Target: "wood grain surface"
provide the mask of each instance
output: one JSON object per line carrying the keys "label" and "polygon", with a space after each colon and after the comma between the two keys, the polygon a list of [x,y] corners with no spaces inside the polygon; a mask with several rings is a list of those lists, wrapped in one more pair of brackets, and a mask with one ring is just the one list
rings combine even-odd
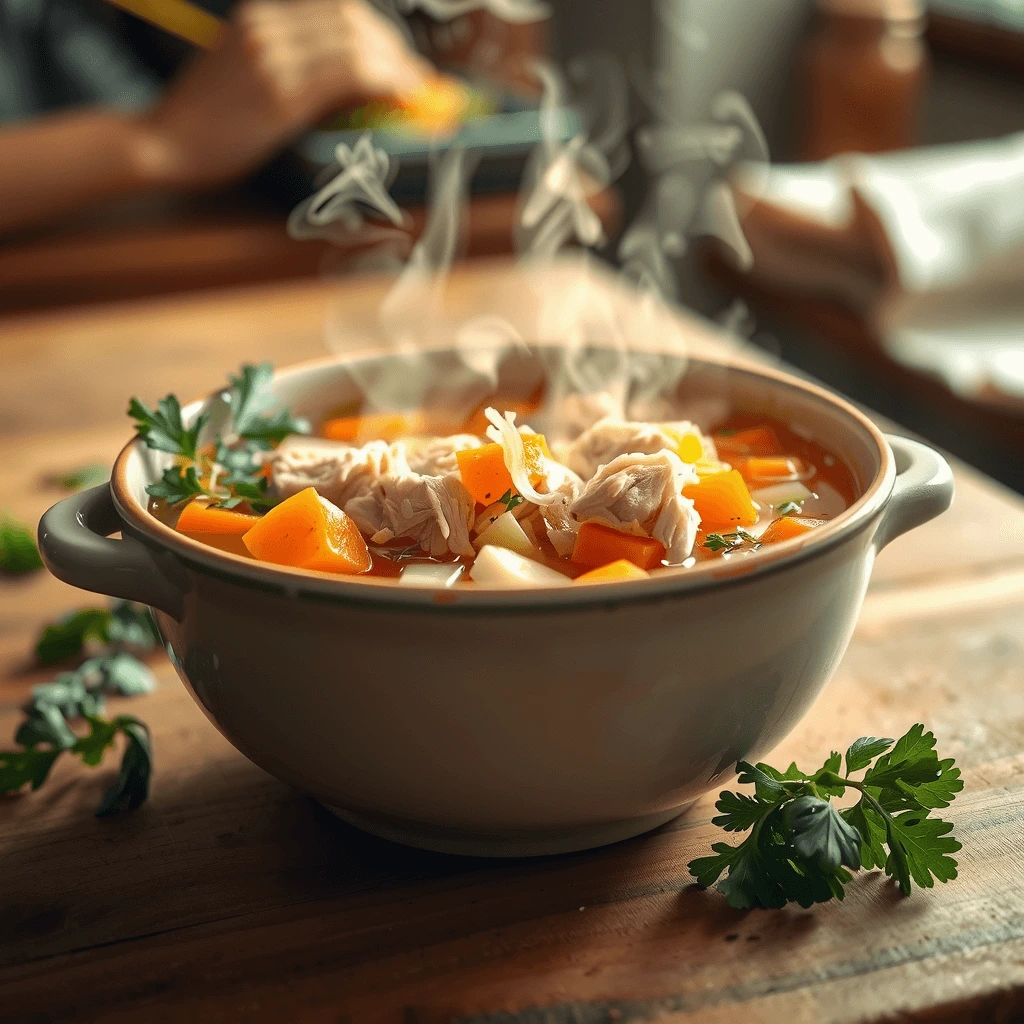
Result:
{"label": "wood grain surface", "polygon": [[[655,833],[598,851],[532,861],[468,860],[405,849],[362,835],[243,759],[209,724],[162,658],[152,661],[161,683],[152,695],[112,703],[146,720],[153,730],[156,767],[151,799],[138,813],[98,821],[91,811],[115,769],[59,763],[43,790],[0,801],[0,1019],[7,1021],[235,1021],[546,1024],[646,1021],[1013,1021],[1024,1015],[1024,502],[957,465],[958,496],[951,512],[882,553],[857,633],[832,683],[772,759],[817,760],[863,733],[897,735],[915,721],[925,721],[963,766],[966,789],[950,811],[963,845],[958,880],[903,900],[877,871],[858,875],[842,904],[768,911],[730,911],[718,894],[693,888],[684,866],[721,836],[711,824],[712,797]],[[90,461],[110,461],[129,432],[123,414],[127,395],[202,394],[244,359],[271,358],[281,364],[322,354],[324,312],[339,301],[358,320],[380,300],[380,282],[288,285],[0,321],[0,430],[7,456],[0,464],[0,506],[32,521],[61,494],[44,484],[46,474]],[[28,655],[41,623],[97,600],[42,574],[0,584],[0,737],[11,737],[29,686],[48,677]],[[505,293],[499,267],[484,265],[459,275],[452,292],[466,309],[486,307]],[[697,323],[679,323],[695,344],[720,344]]]}

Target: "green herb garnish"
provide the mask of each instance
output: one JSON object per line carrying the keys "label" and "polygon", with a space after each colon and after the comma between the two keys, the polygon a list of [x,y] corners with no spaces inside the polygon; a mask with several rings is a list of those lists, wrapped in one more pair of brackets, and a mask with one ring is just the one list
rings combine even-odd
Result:
{"label": "green herb garnish", "polygon": [[131,401],[128,414],[136,420],[137,435],[151,448],[177,456],[177,463],[163,472],[161,480],[147,487],[147,493],[174,506],[198,497],[207,497],[217,506],[232,509],[244,504],[256,512],[266,511],[275,503],[267,494],[267,481],[260,473],[260,455],[291,434],[309,432],[309,424],[285,410],[269,415],[264,412],[274,399],[270,389],[273,373],[271,363],[243,366],[238,377],[229,377],[230,385],[221,395],[231,412],[231,426],[201,446],[201,433],[211,418],[208,412],[201,413],[189,429],[183,426],[180,403],[173,394],[159,401],[156,413],[135,397]]}
{"label": "green herb garnish", "polygon": [[525,499],[519,493],[513,493],[510,489],[497,500],[506,505],[506,511],[510,511],[519,505],[523,503]]}
{"label": "green herb garnish", "polygon": [[61,473],[53,474],[47,478],[47,484],[68,491],[78,491],[96,486],[109,480],[110,472],[108,468],[101,464],[89,464]]}
{"label": "green herb garnish", "polygon": [[795,513],[800,513],[802,509],[802,505],[795,501],[790,500],[782,503],[776,506],[776,512],[781,516],[786,516]]}
{"label": "green herb garnish", "polygon": [[[23,749],[0,752],[0,793],[13,793],[28,785],[35,790],[44,782],[58,756],[67,751],[80,756],[86,765],[95,766],[120,734],[126,743],[118,779],[103,797],[96,815],[105,815],[139,806],[146,798],[152,762],[148,729],[132,716],[119,716],[109,721],[103,718],[104,700],[109,693],[127,697],[151,691],[155,684],[153,673],[127,649],[150,651],[160,639],[148,609],[122,601],[105,608],[82,609],[44,628],[35,649],[38,657],[45,664],[79,655],[88,642],[102,643],[102,648],[73,671],[61,673],[52,682],[34,687],[23,720],[16,731],[15,742]],[[88,736],[74,732],[70,723],[80,720],[89,726]]]}
{"label": "green herb garnish", "polygon": [[[754,784],[754,795],[721,792],[713,823],[731,832],[751,832],[740,845],[713,844],[714,855],[694,860],[687,867],[702,888],[711,886],[725,873],[717,887],[733,908],[780,907],[792,901],[804,907],[844,896],[844,886],[857,868],[882,868],[908,896],[914,883],[925,888],[957,877],[956,862],[950,855],[962,847],[952,834],[953,824],[928,816],[932,810],[947,807],[964,786],[952,758],[939,760],[933,734],[917,723],[898,741],[868,737],[860,738],[846,751],[846,775],[839,774],[843,759],[837,751],[812,775],[804,774],[793,764],[783,773],[765,764],[737,763],[740,784]],[[838,810],[829,800],[843,795],[848,787],[862,794],[856,805]],[[859,782],[849,776],[867,768]]]}
{"label": "green herb garnish", "polygon": [[761,546],[761,541],[743,529],[737,529],[736,531],[725,533],[713,533],[706,536],[703,546],[713,552],[738,550],[747,546],[749,550],[756,550]]}
{"label": "green herb garnish", "polygon": [[169,395],[159,401],[156,412],[136,397],[130,400],[128,415],[135,420],[137,433],[150,448],[193,460],[198,457],[199,436],[209,417],[208,413],[201,413],[187,429],[183,424],[180,404],[176,396]]}
{"label": "green herb garnish", "polygon": [[11,575],[22,575],[42,568],[42,563],[34,537],[29,528],[6,514],[0,514],[0,572]]}

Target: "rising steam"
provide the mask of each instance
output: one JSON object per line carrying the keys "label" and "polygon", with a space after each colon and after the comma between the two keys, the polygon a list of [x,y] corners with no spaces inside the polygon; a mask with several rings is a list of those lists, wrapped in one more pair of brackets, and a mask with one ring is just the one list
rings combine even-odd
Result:
{"label": "rising steam", "polygon": [[[445,282],[463,236],[469,184],[480,156],[454,147],[432,155],[429,166],[429,197],[425,229],[413,245],[406,220],[388,192],[396,168],[365,134],[354,147],[338,146],[335,165],[317,181],[318,191],[293,211],[288,226],[294,238],[364,238],[370,216],[390,242],[375,249],[379,259],[394,262],[393,238],[400,236],[411,249],[380,309],[373,333],[396,355],[388,372],[361,364],[352,369],[365,397],[365,411],[409,409],[427,405],[441,390],[455,419],[492,394],[502,360],[524,341],[559,344],[566,354],[558,373],[549,378],[543,407],[532,424],[554,435],[570,436],[603,414],[659,419],[685,365],[680,360],[629,352],[634,337],[657,337],[683,352],[686,343],[665,302],[677,297],[678,262],[697,235],[714,235],[730,248],[741,266],[752,261],[728,177],[737,162],[761,164],[769,159],[764,137],[748,103],[735,92],[720,93],[701,123],[685,121],[673,110],[664,81],[640,82],[651,117],[635,136],[637,158],[649,177],[649,190],[639,213],[621,237],[616,254],[624,277],[641,287],[642,300],[630,308],[606,286],[607,266],[590,253],[608,242],[593,200],[622,176],[630,161],[630,83],[617,60],[597,53],[571,62],[565,75],[552,63],[538,60],[532,69],[541,88],[539,119],[541,139],[528,160],[517,210],[515,240],[518,264],[512,274],[530,318],[514,325],[492,311],[463,321],[451,317],[445,306]],[[534,0],[380,0],[395,14],[417,11],[444,23],[481,8],[505,22],[534,21],[549,15],[549,6]],[[336,352],[351,348],[354,326],[341,314],[329,325],[328,342]],[[439,340],[456,353],[439,382],[424,347]],[[706,47],[707,39],[692,25],[665,24],[694,52]],[[726,315],[725,326],[738,329],[748,312],[738,305]],[[571,256],[572,273],[561,273]]]}

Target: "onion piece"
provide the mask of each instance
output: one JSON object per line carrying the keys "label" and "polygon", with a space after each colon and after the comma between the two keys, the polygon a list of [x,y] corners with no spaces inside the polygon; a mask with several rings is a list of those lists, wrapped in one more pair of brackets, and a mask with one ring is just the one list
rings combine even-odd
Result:
{"label": "onion piece", "polygon": [[478,585],[502,588],[547,587],[571,585],[572,580],[557,571],[505,548],[489,545],[481,550],[472,566],[472,578]]}
{"label": "onion piece", "polygon": [[565,497],[557,492],[542,494],[536,490],[530,482],[522,437],[515,425],[515,413],[506,413],[503,417],[494,407],[488,407],[484,411],[486,417],[493,426],[488,428],[487,435],[493,441],[501,445],[504,450],[506,464],[517,491],[526,499],[534,504],[543,506],[565,501]]}

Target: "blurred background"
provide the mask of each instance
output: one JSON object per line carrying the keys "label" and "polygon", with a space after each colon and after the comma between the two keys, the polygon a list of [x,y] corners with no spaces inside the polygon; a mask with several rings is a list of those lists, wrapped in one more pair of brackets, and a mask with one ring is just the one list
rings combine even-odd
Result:
{"label": "blurred background", "polygon": [[[521,186],[542,131],[543,80],[531,70],[539,60],[564,69],[572,87],[558,100],[560,140],[593,131],[593,108],[618,102],[603,86],[620,73],[627,98],[619,134],[635,160],[605,156],[586,198],[605,230],[593,248],[619,266],[634,248],[622,242],[650,210],[671,268],[657,289],[925,436],[1020,491],[1024,483],[1024,3],[1011,0],[556,0],[547,7],[529,0],[378,0],[377,11],[415,52],[472,86],[475,110],[459,138],[481,155],[471,180],[465,259],[516,252]],[[221,20],[238,17],[229,0],[123,0],[0,0],[0,321],[55,309],[373,269],[367,221],[331,238],[286,228],[289,212],[316,189],[340,142],[351,146],[374,121],[374,109],[355,96],[330,111],[245,107],[240,128],[252,139],[278,118],[264,145],[235,165],[190,174],[126,169],[122,180],[104,164],[138,125],[177,123],[179,136],[217,104],[228,111],[239,77],[208,67],[178,89],[204,47],[223,48]],[[414,136],[375,131],[375,139],[401,166],[386,182],[419,231],[424,221],[431,146]],[[695,179],[726,182],[732,198],[722,220],[689,216],[686,242],[668,243],[663,213]],[[154,130],[125,159],[163,160]],[[707,125],[741,127],[723,156]],[[246,40],[280,31],[271,15]],[[735,210],[746,241],[729,232],[729,210]],[[210,152],[217,140],[197,138],[196,153]],[[349,55],[358,62],[376,45],[371,41]],[[90,189],[91,173],[112,184]]]}

